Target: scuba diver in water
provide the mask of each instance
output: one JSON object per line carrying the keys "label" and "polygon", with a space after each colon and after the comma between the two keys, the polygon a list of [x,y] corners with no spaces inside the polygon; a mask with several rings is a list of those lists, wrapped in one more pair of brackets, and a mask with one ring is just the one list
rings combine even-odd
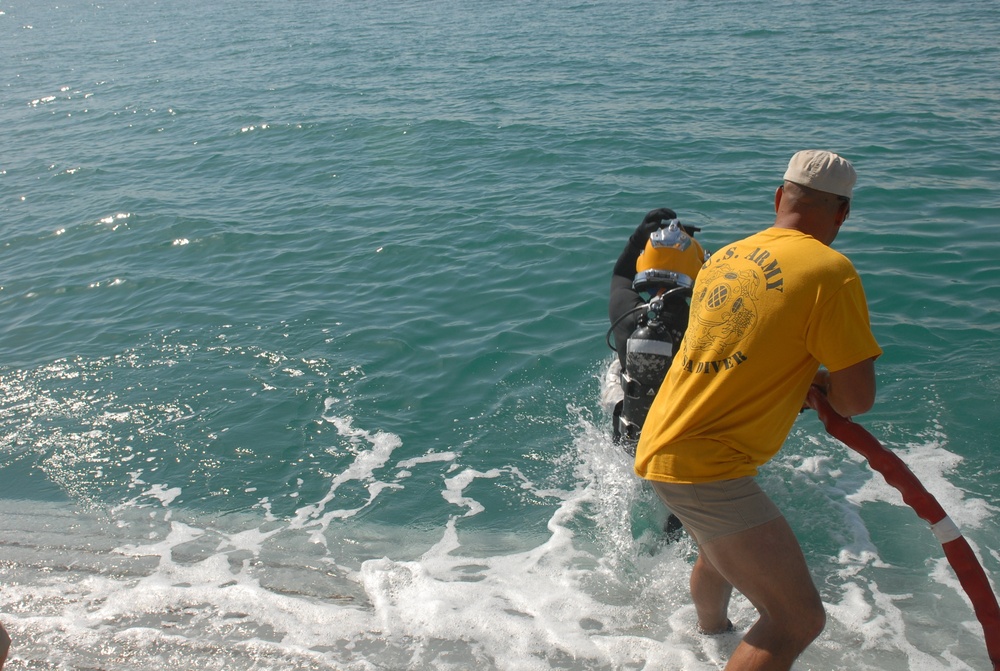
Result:
{"label": "scuba diver in water", "polygon": [[644,419],[675,353],[678,349],[688,322],[689,301],[694,281],[708,254],[693,237],[701,228],[682,224],[672,209],[660,208],[649,212],[630,237],[613,270],[610,289],[609,316],[612,325],[608,333],[608,345],[618,353],[617,362],[613,362],[611,374],[619,376],[621,397],[613,409],[613,432],[615,442],[633,456]]}
{"label": "scuba diver in water", "polygon": [[[617,378],[617,384],[608,384],[611,396],[607,404],[612,407],[613,440],[633,457],[645,417],[680,344],[688,323],[689,303],[695,278],[708,255],[693,236],[700,228],[682,224],[673,209],[659,208],[649,212],[630,237],[613,270],[610,289],[608,345],[618,353],[608,372],[608,376]],[[677,538],[682,527],[678,519],[671,514],[663,530],[672,538]]]}

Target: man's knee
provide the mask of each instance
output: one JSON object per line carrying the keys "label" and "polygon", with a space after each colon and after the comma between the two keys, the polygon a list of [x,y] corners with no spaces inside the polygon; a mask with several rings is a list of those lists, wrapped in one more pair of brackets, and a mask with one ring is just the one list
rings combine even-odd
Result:
{"label": "man's knee", "polygon": [[798,617],[794,619],[793,629],[803,648],[817,638],[825,627],[826,621],[826,614],[821,602],[817,598],[817,603],[813,604]]}
{"label": "man's knee", "polygon": [[756,625],[752,627],[744,638],[744,642],[753,647],[769,651],[776,656],[792,659],[802,653],[820,634],[825,626],[826,618],[823,607],[799,610],[797,617],[777,617],[761,612],[761,616]]}
{"label": "man's knee", "polygon": [[796,593],[796,598],[776,604],[767,610],[759,609],[763,620],[767,620],[770,627],[774,627],[787,642],[800,649],[804,649],[821,634],[826,625],[826,615],[821,598],[814,588]]}

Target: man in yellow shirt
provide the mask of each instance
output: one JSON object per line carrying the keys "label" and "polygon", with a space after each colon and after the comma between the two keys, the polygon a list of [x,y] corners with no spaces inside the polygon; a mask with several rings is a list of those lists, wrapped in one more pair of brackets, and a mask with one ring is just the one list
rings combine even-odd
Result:
{"label": "man in yellow shirt", "polygon": [[691,574],[691,591],[701,632],[718,634],[732,628],[726,615],[733,586],[744,594],[759,611],[759,618],[732,655],[726,670],[787,669],[824,627],[826,615],[797,540],[782,514],[753,480],[759,466],[773,458],[785,440],[812,384],[819,384],[838,413],[849,417],[868,411],[875,399],[874,359],[882,353],[871,332],[867,305],[859,276],[848,259],[830,247],[849,213],[856,173],[849,161],[829,151],[807,150],[793,155],[776,194],[774,226],[719,250],[704,265],[695,282],[688,330],[643,425],[634,471],[646,479],[699,545],[699,554]]}

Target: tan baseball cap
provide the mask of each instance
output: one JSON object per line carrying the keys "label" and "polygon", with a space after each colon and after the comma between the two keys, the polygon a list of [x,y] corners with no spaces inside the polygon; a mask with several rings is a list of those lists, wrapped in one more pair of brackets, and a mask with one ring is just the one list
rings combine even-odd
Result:
{"label": "tan baseball cap", "polygon": [[851,163],[846,159],[832,152],[821,150],[802,150],[793,155],[784,174],[784,180],[820,191],[851,198],[857,175]]}

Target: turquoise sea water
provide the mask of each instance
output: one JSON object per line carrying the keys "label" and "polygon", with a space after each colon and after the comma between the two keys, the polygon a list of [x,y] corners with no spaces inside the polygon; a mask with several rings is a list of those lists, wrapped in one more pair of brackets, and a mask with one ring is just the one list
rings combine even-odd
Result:
{"label": "turquoise sea water", "polygon": [[[672,206],[710,250],[771,224],[773,190],[791,153],[807,146],[833,149],[853,159],[860,175],[852,215],[837,244],[862,273],[883,357],[878,362],[879,403],[861,422],[905,459],[963,530],[992,579],[1000,574],[998,442],[1000,219],[1000,12],[994,2],[690,3],[420,1],[411,3],[14,0],[0,3],[0,619],[15,638],[10,669],[721,669],[737,638],[698,637],[686,587],[691,543],[664,544],[655,532],[664,514],[609,441],[608,418],[601,407],[609,272],[625,240],[649,208]],[[796,529],[830,615],[827,629],[796,669],[989,669],[981,630],[933,535],[881,479],[805,414],[761,480]],[[751,605],[737,598],[732,619],[743,631],[756,619]]]}

